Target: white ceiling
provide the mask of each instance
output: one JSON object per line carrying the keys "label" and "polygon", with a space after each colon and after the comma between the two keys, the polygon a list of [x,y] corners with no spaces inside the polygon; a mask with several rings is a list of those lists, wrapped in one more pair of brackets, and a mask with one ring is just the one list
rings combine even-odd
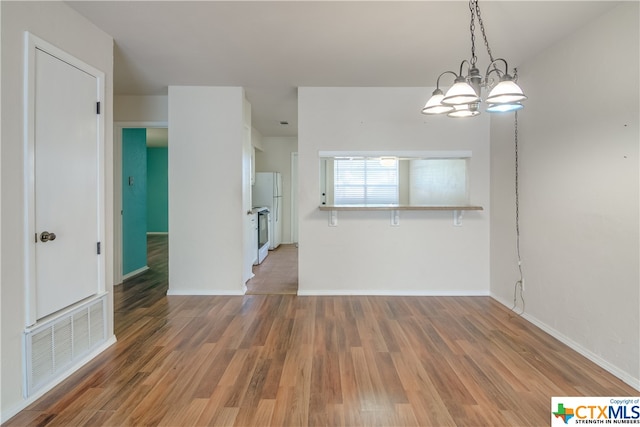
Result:
{"label": "white ceiling", "polygon": [[[67,3],[115,39],[114,81],[115,95],[166,95],[168,85],[243,86],[252,106],[254,127],[264,136],[297,136],[297,88],[303,86],[356,86],[433,87],[439,74],[446,70],[456,71],[462,60],[470,57],[469,11],[467,1],[235,1],[71,1]],[[554,43],[615,6],[617,1],[480,1],[481,13],[494,57],[507,58],[510,68],[520,65]],[[476,50],[481,71],[489,62],[479,31]],[[559,77],[567,76],[579,70],[560,70]],[[289,126],[280,126],[279,121],[289,121]],[[425,92],[425,101],[431,93]]]}

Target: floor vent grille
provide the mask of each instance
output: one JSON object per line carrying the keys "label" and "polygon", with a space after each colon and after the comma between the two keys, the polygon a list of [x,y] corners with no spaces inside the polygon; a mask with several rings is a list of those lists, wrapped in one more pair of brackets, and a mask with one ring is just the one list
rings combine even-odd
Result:
{"label": "floor vent grille", "polygon": [[105,342],[107,337],[106,326],[106,295],[87,302],[77,308],[29,328],[25,332],[26,376],[26,397],[28,397],[63,373],[101,344]]}

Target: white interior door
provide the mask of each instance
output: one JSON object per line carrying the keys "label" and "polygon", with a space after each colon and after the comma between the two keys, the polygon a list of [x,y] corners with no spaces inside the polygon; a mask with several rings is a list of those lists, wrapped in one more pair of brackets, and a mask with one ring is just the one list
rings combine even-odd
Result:
{"label": "white interior door", "polygon": [[100,82],[97,76],[38,48],[34,48],[30,72],[33,77],[32,90],[32,137],[29,142],[30,166],[32,177],[29,216],[32,222],[30,227],[31,255],[30,302],[28,323],[32,323],[88,297],[97,294],[103,286],[101,258],[99,254],[102,228],[100,215],[101,199],[101,148],[99,108],[97,103],[101,96]]}

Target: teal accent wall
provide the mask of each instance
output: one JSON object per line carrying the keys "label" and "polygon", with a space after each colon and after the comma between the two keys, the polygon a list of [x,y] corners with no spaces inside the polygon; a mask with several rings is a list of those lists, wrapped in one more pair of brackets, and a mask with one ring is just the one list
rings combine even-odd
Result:
{"label": "teal accent wall", "polygon": [[123,130],[122,139],[122,201],[123,211],[122,215],[123,239],[123,275],[127,274],[147,266],[147,160],[146,129],[128,128]]}
{"label": "teal accent wall", "polygon": [[168,147],[151,147],[147,149],[147,232],[160,232],[164,233],[168,232]]}

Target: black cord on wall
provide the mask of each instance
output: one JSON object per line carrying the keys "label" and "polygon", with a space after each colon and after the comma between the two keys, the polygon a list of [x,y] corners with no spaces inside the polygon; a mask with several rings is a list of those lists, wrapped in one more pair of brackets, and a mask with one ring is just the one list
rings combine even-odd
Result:
{"label": "black cord on wall", "polygon": [[520,234],[519,211],[519,158],[518,135],[518,111],[515,112],[514,130],[515,152],[515,215],[516,237],[516,246],[519,275],[519,280],[516,281],[514,287],[513,306],[510,310],[515,312],[517,305],[517,297],[519,292],[522,305],[521,311],[517,314],[522,315],[525,311],[525,301],[524,294],[525,290],[520,247]]}

